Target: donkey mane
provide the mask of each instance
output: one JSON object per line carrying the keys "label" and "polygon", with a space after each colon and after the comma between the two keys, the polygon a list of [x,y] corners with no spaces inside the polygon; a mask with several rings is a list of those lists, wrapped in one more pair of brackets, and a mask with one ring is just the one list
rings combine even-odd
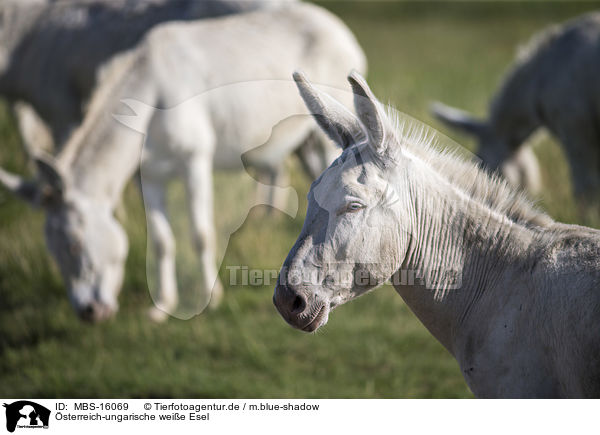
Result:
{"label": "donkey mane", "polygon": [[424,124],[413,119],[397,111],[388,105],[386,111],[392,130],[403,145],[407,147],[410,153],[426,163],[445,180],[473,200],[523,226],[532,229],[551,226],[555,222],[547,214],[540,210],[527,198],[523,192],[512,187],[496,173],[490,173],[482,167],[481,163],[466,159],[457,150],[453,150],[440,144],[439,133]]}
{"label": "donkey mane", "polygon": [[[106,121],[109,108],[122,93],[122,89],[129,82],[131,70],[140,59],[138,50],[129,50],[108,62],[99,73],[99,82],[90,97],[87,109],[87,113],[81,125],[72,133],[64,147],[57,155],[57,160],[63,169],[73,164],[85,147],[86,142],[90,140],[90,135],[98,129],[98,124]],[[107,122],[114,122],[111,116]]]}
{"label": "donkey mane", "polygon": [[600,13],[596,12],[582,17],[574,18],[562,24],[553,24],[532,35],[527,41],[517,47],[515,60],[506,73],[494,98],[491,103],[491,117],[500,116],[507,107],[513,107],[515,101],[519,101],[524,87],[529,82],[536,79],[530,76],[542,70],[544,60],[554,51],[554,56],[562,54],[557,48],[561,45],[557,40],[561,37],[564,41],[567,34],[578,39],[587,39],[584,32],[590,27],[597,28],[600,21]]}
{"label": "donkey mane", "polygon": [[[531,36],[529,40],[517,48],[516,58],[512,68],[515,70],[526,64],[531,63],[534,58],[543,55],[544,50],[553,48],[552,45],[556,39],[570,33],[593,37],[596,33],[592,31],[596,29],[600,20],[600,12],[591,12],[582,16],[576,17],[564,23],[551,25],[538,32]],[[592,29],[591,36],[588,32]]]}

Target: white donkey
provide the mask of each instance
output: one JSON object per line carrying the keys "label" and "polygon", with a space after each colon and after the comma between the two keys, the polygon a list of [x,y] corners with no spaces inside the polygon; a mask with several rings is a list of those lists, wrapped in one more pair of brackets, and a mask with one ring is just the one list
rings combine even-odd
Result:
{"label": "white donkey", "polygon": [[433,108],[434,114],[447,124],[476,136],[479,142],[479,155],[487,166],[493,169],[499,168],[513,185],[520,184],[535,193],[541,185],[537,160],[529,146],[523,144],[530,135],[540,127],[545,127],[562,142],[570,163],[575,193],[580,198],[599,193],[600,183],[600,12],[593,12],[575,19],[563,25],[551,27],[534,36],[530,42],[521,52],[491,103],[488,121],[477,120],[463,112],[437,103]]}
{"label": "white donkey", "polygon": [[[273,7],[288,0],[145,0],[133,3],[127,0],[95,0],[56,2],[45,0],[8,0],[0,6],[0,94],[8,98],[17,120],[27,155],[32,157],[40,150],[48,152],[59,151],[70,134],[82,121],[89,98],[96,87],[102,87],[105,70],[114,71],[116,61],[126,62],[127,56],[115,57],[120,53],[135,47],[152,27],[164,22],[214,17]],[[332,153],[330,144],[312,136],[295,151],[306,171],[315,178],[324,168],[323,164]],[[274,196],[274,191],[263,189],[262,196],[271,198],[271,202],[280,207],[282,199]],[[284,170],[277,174],[257,172],[261,181],[287,175]]]}
{"label": "white donkey", "polygon": [[[199,268],[203,300],[208,299],[214,285],[213,300],[220,298],[221,288],[217,278],[213,216],[212,167],[243,169],[241,155],[246,152],[247,163],[256,166],[280,167],[283,159],[316,128],[310,116],[293,116],[307,112],[291,83],[278,81],[300,64],[323,82],[332,84],[341,71],[353,67],[365,70],[364,55],[351,32],[339,19],[319,7],[298,3],[289,3],[280,7],[196,22],[165,24],[154,29],[136,50],[126,54],[126,61],[116,60],[105,83],[94,96],[84,122],[55,160],[38,160],[41,178],[36,186],[2,170],[0,180],[14,192],[44,205],[47,216],[46,235],[48,245],[60,267],[74,307],[85,319],[103,319],[116,311],[126,252],[126,237],[112,213],[124,186],[140,163],[149,234],[156,252],[158,279],[157,309],[151,312],[157,320],[174,311],[177,304],[174,237],[167,217],[165,191],[168,179],[182,177],[186,188],[195,242],[200,259]],[[142,154],[142,135],[116,122],[111,116],[122,108],[121,98],[136,111],[137,116],[116,116],[122,121],[147,133]],[[154,110],[149,106],[174,107],[170,110]]]}
{"label": "white donkey", "polygon": [[492,177],[471,162],[433,148],[430,140],[383,108],[357,72],[348,77],[355,94],[356,118],[340,105],[315,90],[302,74],[295,75],[301,95],[323,129],[346,150],[311,187],[307,215],[301,234],[286,259],[274,295],[274,303],[284,319],[296,328],[312,332],[325,324],[332,309],[355,298],[390,279],[395,288],[426,327],[458,361],[470,389],[479,397],[600,397],[600,269],[600,231],[578,226],[556,223],[497,178]]}
{"label": "white donkey", "polygon": [[8,99],[12,104],[25,145],[29,148],[49,150],[62,147],[70,134],[83,120],[86,104],[97,84],[101,67],[115,55],[135,47],[151,27],[163,22],[178,20],[192,20],[238,13],[272,5],[272,1],[254,0],[146,0],[132,2],[128,0],[71,0],[65,1],[35,0],[3,0],[0,4],[0,94]]}

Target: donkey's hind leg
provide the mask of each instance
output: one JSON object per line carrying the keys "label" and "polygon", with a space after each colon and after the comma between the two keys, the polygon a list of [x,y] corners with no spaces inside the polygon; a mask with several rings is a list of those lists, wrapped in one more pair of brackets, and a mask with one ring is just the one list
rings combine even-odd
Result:
{"label": "donkey's hind leg", "polygon": [[305,141],[293,152],[298,158],[304,171],[309,177],[311,182],[317,179],[321,174],[335,159],[341,152],[321,131],[313,130],[309,134]]}
{"label": "donkey's hind leg", "polygon": [[186,187],[190,212],[192,230],[195,248],[200,259],[201,288],[204,294],[200,295],[203,301],[210,298],[209,307],[214,309],[222,300],[223,288],[218,276],[218,270],[216,266],[216,242],[213,209],[213,184],[212,155],[208,153],[196,153],[186,162]]}
{"label": "donkey's hind leg", "polygon": [[155,298],[155,306],[150,309],[149,314],[152,320],[159,322],[167,319],[168,314],[172,314],[177,306],[178,300],[175,264],[175,239],[167,217],[165,183],[145,179],[142,187],[148,225],[148,234],[152,241],[156,258],[158,277],[158,287]]}

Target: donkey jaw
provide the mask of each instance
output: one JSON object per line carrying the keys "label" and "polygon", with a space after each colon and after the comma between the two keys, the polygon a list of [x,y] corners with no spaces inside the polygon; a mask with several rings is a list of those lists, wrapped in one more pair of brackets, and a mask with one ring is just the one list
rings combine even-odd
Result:
{"label": "donkey jaw", "polygon": [[305,326],[301,327],[295,326],[299,329],[305,332],[315,332],[319,328],[327,323],[330,309],[328,304],[323,304],[320,309],[317,310],[315,315],[312,318]]}

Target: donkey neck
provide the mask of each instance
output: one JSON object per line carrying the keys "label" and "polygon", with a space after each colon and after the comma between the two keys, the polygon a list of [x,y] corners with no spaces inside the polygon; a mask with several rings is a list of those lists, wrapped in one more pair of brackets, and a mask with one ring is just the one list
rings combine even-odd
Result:
{"label": "donkey neck", "polygon": [[431,169],[424,173],[419,170],[420,178],[409,187],[411,202],[414,206],[409,233],[408,249],[401,268],[393,277],[394,287],[417,316],[437,339],[454,355],[455,340],[458,332],[484,294],[504,290],[497,287],[512,273],[517,264],[526,264],[530,245],[536,236],[535,231],[514,222],[506,216],[488,207],[449,183]]}
{"label": "donkey neck", "polygon": [[[69,176],[72,186],[86,196],[96,200],[106,202],[112,207],[116,205],[126,184],[140,164],[140,159],[144,138],[142,134],[119,123],[112,115],[125,110],[121,99],[126,97],[141,101],[151,106],[155,106],[156,90],[151,80],[140,80],[141,68],[145,67],[134,54],[129,54],[111,66],[104,79],[94,93],[83,124],[74,132],[59,156],[59,165]],[[147,125],[152,115],[152,110],[144,113],[135,113],[138,123]]]}
{"label": "donkey neck", "polygon": [[538,73],[535,68],[527,68],[527,64],[523,65],[519,64],[508,74],[498,92],[493,99],[490,106],[489,122],[495,136],[503,140],[511,151],[518,149],[529,136],[542,125],[542,120],[539,105],[538,89],[533,84],[539,81]]}

